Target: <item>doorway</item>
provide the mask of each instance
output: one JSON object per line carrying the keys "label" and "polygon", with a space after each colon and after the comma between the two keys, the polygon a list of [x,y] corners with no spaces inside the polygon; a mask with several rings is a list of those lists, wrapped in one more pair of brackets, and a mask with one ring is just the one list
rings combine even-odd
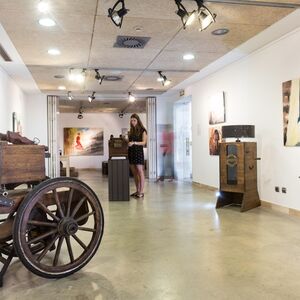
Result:
{"label": "doorway", "polygon": [[174,145],[174,155],[175,175],[178,181],[192,181],[192,97],[190,96],[176,102],[174,106],[174,136],[175,140]]}

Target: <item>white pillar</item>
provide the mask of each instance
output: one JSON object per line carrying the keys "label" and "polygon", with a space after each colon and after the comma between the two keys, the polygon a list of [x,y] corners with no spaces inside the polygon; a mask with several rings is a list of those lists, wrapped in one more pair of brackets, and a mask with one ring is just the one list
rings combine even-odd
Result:
{"label": "white pillar", "polygon": [[147,143],[148,157],[148,163],[147,170],[148,168],[149,179],[156,179],[157,177],[157,133],[156,102],[156,98],[154,97],[151,97],[147,98],[147,123],[148,139]]}

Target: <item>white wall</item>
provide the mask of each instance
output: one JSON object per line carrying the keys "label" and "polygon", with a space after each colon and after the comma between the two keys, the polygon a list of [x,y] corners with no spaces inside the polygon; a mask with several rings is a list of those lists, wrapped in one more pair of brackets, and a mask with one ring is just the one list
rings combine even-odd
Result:
{"label": "white wall", "polygon": [[[209,97],[220,91],[225,91],[226,103],[226,124],[255,124],[256,140],[258,144],[258,156],[262,158],[258,163],[259,180],[258,185],[261,199],[288,207],[300,209],[299,193],[300,189],[300,165],[299,161],[300,147],[294,147],[289,148],[283,146],[282,82],[300,77],[300,30],[298,29],[241,60],[203,79],[190,87],[193,99],[192,103],[193,135],[193,181],[217,187],[219,183],[219,171],[218,156],[209,156],[208,139],[208,127]],[[276,185],[287,188],[287,194],[275,193],[274,189]]]}
{"label": "white wall", "polygon": [[7,74],[7,73],[0,68],[0,133],[6,133],[6,131],[12,131],[12,112],[16,112],[22,126],[24,126],[24,104],[25,96],[23,92],[16,84]]}
{"label": "white wall", "polygon": [[26,104],[24,108],[24,135],[30,139],[34,139],[36,136],[40,141],[40,145],[47,145],[47,96],[43,94],[33,94],[31,95],[26,95]]}
{"label": "white wall", "polygon": [[[129,128],[130,114],[125,114],[123,118],[119,118],[118,114],[114,113],[102,113],[84,114],[84,118],[80,120],[77,118],[77,114],[60,113],[58,119],[59,137],[59,141],[60,149],[64,150],[63,149],[63,128],[72,127],[82,127],[99,128],[103,128],[104,132],[104,156],[70,156],[70,163],[71,167],[82,168],[102,168],[102,161],[108,160],[108,141],[112,133],[117,138],[121,133],[121,128]],[[146,126],[146,114],[139,114],[140,117],[144,125]]]}

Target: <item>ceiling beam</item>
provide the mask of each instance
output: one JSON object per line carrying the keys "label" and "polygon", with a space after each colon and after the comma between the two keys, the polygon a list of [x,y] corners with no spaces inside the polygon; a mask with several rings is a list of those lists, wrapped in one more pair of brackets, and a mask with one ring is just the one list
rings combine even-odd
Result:
{"label": "ceiling beam", "polygon": [[289,3],[269,2],[263,1],[247,0],[205,0],[205,2],[215,3],[228,4],[240,5],[257,6],[271,7],[282,8],[300,8],[300,4],[298,3]]}

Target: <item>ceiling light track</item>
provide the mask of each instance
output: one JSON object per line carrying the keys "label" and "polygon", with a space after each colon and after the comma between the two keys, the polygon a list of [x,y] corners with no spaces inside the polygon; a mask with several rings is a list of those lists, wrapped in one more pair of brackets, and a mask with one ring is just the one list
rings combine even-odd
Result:
{"label": "ceiling light track", "polygon": [[270,7],[281,8],[300,8],[300,4],[296,3],[290,3],[270,2],[262,1],[246,0],[207,0],[204,2],[215,3],[228,4],[239,5],[258,6]]}

